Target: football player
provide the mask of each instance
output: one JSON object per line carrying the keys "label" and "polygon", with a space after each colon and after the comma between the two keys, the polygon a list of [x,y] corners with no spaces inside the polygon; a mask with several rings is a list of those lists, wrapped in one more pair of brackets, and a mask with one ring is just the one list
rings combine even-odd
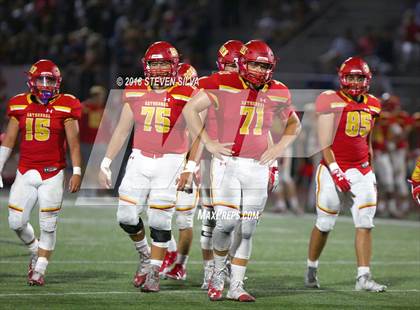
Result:
{"label": "football player", "polygon": [[[198,200],[198,192],[197,188],[192,180],[192,174],[196,172],[197,164],[193,159],[190,159],[190,155],[194,155],[200,143],[196,143],[192,148],[187,157],[187,163],[178,180],[178,195],[175,210],[176,222],[179,232],[178,248],[173,235],[169,242],[167,251],[162,265],[160,269],[160,273],[161,277],[166,277],[177,280],[186,280],[187,275],[187,271],[186,267],[193,238],[193,220]],[[178,74],[177,72],[178,82],[182,85],[190,84],[193,86],[198,80],[198,73],[192,65],[185,63],[180,63],[178,67]]]}
{"label": "football player", "polygon": [[404,216],[409,210],[410,206],[409,189],[406,182],[408,168],[407,167],[409,146],[408,139],[410,132],[413,128],[414,120],[409,113],[401,109],[401,105],[398,105],[398,107],[393,113],[394,123],[390,127],[391,130],[396,129],[393,133],[395,148],[389,151],[394,170],[395,189],[396,190],[399,208],[399,215]]}
{"label": "football player", "polygon": [[412,196],[415,202],[420,206],[420,155],[417,159],[415,168],[414,169],[411,178],[410,182],[412,187],[411,192],[412,190]]}
{"label": "football player", "polygon": [[318,260],[326,243],[329,233],[334,227],[337,217],[342,206],[349,202],[356,230],[355,243],[357,262],[357,273],[355,289],[376,292],[386,291],[386,286],[375,282],[372,278],[370,269],[373,220],[375,214],[377,199],[375,174],[372,169],[372,151],[370,139],[375,120],[382,108],[378,99],[367,93],[372,75],[366,62],[358,57],[351,57],[342,64],[338,72],[341,88],[337,91],[326,91],[319,96],[316,101],[316,110],[318,114],[318,136],[322,148],[323,158],[317,169],[317,197],[316,201],[317,219],[310,238],[305,285],[311,288],[320,288],[317,276]]}
{"label": "football player", "polygon": [[[276,61],[274,54],[265,42],[258,40],[251,40],[242,47],[239,62],[239,73],[222,71],[215,73],[209,77],[206,90],[198,93],[186,106],[183,111],[191,133],[200,137],[207,150],[213,154],[211,173],[212,177],[212,202],[216,215],[216,226],[213,232],[213,243],[215,266],[209,285],[208,296],[213,301],[222,299],[226,269],[226,260],[231,242],[230,235],[238,223],[241,223],[241,240],[231,262],[230,286],[227,297],[234,300],[249,302],[256,299],[243,288],[246,267],[251,253],[251,238],[256,228],[258,217],[265,207],[269,177],[269,167],[295,139],[300,127],[299,119],[291,107],[290,92],[284,84],[272,79]],[[214,109],[217,126],[217,139],[212,139],[200,120],[199,112]],[[286,124],[283,136],[278,143],[269,146],[269,131],[275,116],[280,116]]]}
{"label": "football player", "polygon": [[[117,214],[117,218],[121,227],[131,238],[139,255],[139,266],[133,281],[134,286],[138,287],[142,286],[141,290],[145,292],[156,292],[160,290],[159,281],[159,270],[163,262],[168,244],[171,238],[171,221],[175,208],[177,193],[176,181],[183,166],[188,148],[188,138],[185,123],[181,115],[182,109],[194,91],[194,87],[175,85],[179,60],[178,51],[168,42],[160,41],[152,44],[147,50],[142,61],[146,78],[138,85],[129,86],[124,92],[124,104],[120,119],[109,144],[105,157],[101,164],[101,171],[99,175],[100,183],[109,188],[111,184],[111,174],[110,165],[129,135],[134,124],[134,136],[131,154],[127,163],[126,172],[119,188],[119,202]],[[150,251],[145,234],[143,221],[139,214],[147,210],[151,234],[152,244]]]}
{"label": "football player", "polygon": [[372,134],[372,143],[374,154],[374,163],[378,184],[379,191],[378,192],[378,199],[377,212],[380,214],[387,210],[392,216],[399,217],[399,213],[396,201],[394,187],[395,189],[394,171],[390,156],[389,150],[392,140],[390,133],[391,115],[389,111],[382,110],[375,123]]}
{"label": "football player", "polygon": [[[27,72],[29,92],[17,95],[8,102],[7,113],[10,118],[5,136],[0,147],[0,187],[2,187],[1,172],[11,153],[20,132],[20,158],[15,180],[10,190],[9,203],[9,227],[15,231],[19,238],[28,248],[31,254],[28,272],[28,285],[44,286],[44,277],[50,257],[55,247],[56,239],[57,219],[62,205],[64,186],[64,175],[66,147],[66,141],[69,147],[73,169],[73,173],[68,185],[68,190],[72,193],[79,191],[81,180],[81,161],[78,122],[81,116],[81,105],[78,99],[71,95],[59,93],[62,78],[58,68],[51,60],[38,60]],[[31,212],[38,200],[39,204],[39,214],[40,236],[38,240],[35,235],[33,227],[29,222]]]}
{"label": "football player", "polygon": [[[208,291],[208,286],[214,267],[212,236],[215,225],[214,215],[214,211],[211,200],[210,193],[210,170],[211,154],[205,150],[201,163],[200,170],[201,179],[200,194],[200,204],[204,213],[204,217],[202,221],[202,227],[200,241],[202,252],[204,272],[203,281],[201,288]],[[238,64],[240,55],[240,51],[243,46],[242,42],[238,40],[229,40],[219,48],[216,63],[218,71],[235,72],[239,72],[239,68]],[[215,119],[214,109],[209,109],[209,113],[207,114],[206,125],[208,131],[213,139],[217,139],[217,125]],[[206,76],[199,79],[199,88],[205,89],[213,86],[210,82],[208,86],[209,77]],[[238,245],[238,238],[235,238],[231,246],[231,253],[235,252]],[[234,233],[240,233],[237,228]]]}

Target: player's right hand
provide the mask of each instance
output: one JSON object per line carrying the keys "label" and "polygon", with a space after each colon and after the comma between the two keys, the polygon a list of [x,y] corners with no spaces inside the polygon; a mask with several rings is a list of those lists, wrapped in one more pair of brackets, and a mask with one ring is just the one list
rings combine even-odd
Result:
{"label": "player's right hand", "polygon": [[233,142],[225,143],[220,143],[216,141],[212,140],[205,144],[206,149],[211,153],[217,158],[221,160],[223,160],[222,154],[223,155],[228,156],[232,156],[233,151],[229,148],[228,147],[233,145],[234,144]]}
{"label": "player's right hand", "polygon": [[330,172],[334,182],[337,188],[340,192],[346,192],[350,191],[351,187],[350,182],[346,177],[342,170],[338,168],[339,169],[335,169]]}
{"label": "player's right hand", "polygon": [[189,194],[192,193],[193,189],[193,174],[194,173],[186,171],[188,172],[182,172],[177,180],[176,185],[177,183],[177,191],[184,191]]}
{"label": "player's right hand", "polygon": [[415,202],[420,206],[420,182],[416,182],[412,180],[408,180],[411,185],[411,188],[412,196]]}
{"label": "player's right hand", "polygon": [[101,163],[100,170],[99,174],[98,179],[100,185],[105,188],[110,189],[112,185],[112,173],[110,168],[111,160],[105,157]]}
{"label": "player's right hand", "polygon": [[106,170],[101,168],[98,178],[99,178],[99,184],[103,187],[109,189],[111,188],[111,176],[112,174],[110,169],[108,167]]}

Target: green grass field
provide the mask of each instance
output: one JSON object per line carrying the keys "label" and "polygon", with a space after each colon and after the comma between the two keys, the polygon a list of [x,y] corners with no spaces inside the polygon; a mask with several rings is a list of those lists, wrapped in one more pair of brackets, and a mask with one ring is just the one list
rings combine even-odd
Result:
{"label": "green grass field", "polygon": [[[2,200],[0,212],[0,309],[76,309],[80,308],[163,309],[236,309],[240,308],[259,309],[386,309],[384,308],[420,309],[420,222],[378,220],[374,232],[374,242],[373,273],[378,282],[388,284],[388,293],[362,293],[353,291],[355,279],[355,257],[353,247],[354,230],[349,217],[343,217],[339,220],[320,261],[320,272],[321,290],[311,290],[303,288],[303,278],[309,234],[313,224],[313,217],[308,215],[303,217],[279,216],[266,213],[259,226],[255,238],[252,258],[247,274],[246,288],[257,297],[257,302],[252,304],[242,304],[232,301],[210,302],[205,292],[200,290],[202,275],[201,256],[199,246],[199,222],[196,222],[195,237],[188,269],[188,279],[184,283],[166,279],[161,282],[161,292],[156,294],[141,293],[130,284],[136,266],[137,255],[131,243],[116,223],[114,208],[87,208],[65,205],[60,216],[56,250],[48,268],[45,287],[29,287],[26,283],[26,274],[28,254],[15,235],[8,227],[6,202]],[[36,212],[32,212],[34,227],[38,227]]]}

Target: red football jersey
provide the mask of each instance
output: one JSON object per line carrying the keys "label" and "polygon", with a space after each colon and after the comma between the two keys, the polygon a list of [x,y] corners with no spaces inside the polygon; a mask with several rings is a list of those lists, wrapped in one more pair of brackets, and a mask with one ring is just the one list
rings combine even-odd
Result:
{"label": "red football jersey", "polygon": [[[209,136],[212,140],[214,140],[218,139],[217,128],[216,114],[214,106],[214,104],[207,110],[207,115],[205,123],[206,130]],[[198,84],[198,88],[210,90],[213,86],[214,88],[214,83],[212,83],[212,79],[208,76],[204,76],[199,79]],[[213,97],[210,97],[211,100],[213,100]]]}
{"label": "red football jersey", "polygon": [[[238,73],[221,71],[210,76],[206,82],[206,86],[210,97],[214,103],[215,121],[217,128],[217,134],[218,140],[222,143],[226,143],[233,142],[233,156],[237,156],[249,158],[259,159],[263,153],[268,147],[268,135],[275,115],[279,116],[283,119],[288,119],[293,111],[291,104],[291,96],[287,87],[280,82],[273,80],[266,84],[258,91],[250,88],[240,76]],[[209,114],[212,113],[210,107]],[[211,122],[209,126],[214,126]]]}
{"label": "red football jersey", "polygon": [[[82,103],[82,114],[80,122],[79,120],[80,130],[80,141],[89,144],[93,144],[97,135],[104,111],[104,106],[100,105],[88,101]],[[105,143],[109,139],[105,139],[108,135],[102,135],[97,138],[97,142],[101,143]]]}
{"label": "red football jersey", "polygon": [[134,116],[135,126],[135,130],[133,144],[133,148],[139,149],[145,152],[156,154],[165,154],[172,153],[179,154],[186,153],[189,147],[186,123],[182,115],[182,111],[187,102],[193,95],[196,90],[194,87],[177,85],[164,90],[154,90],[143,84],[137,87],[126,89],[124,93],[125,102],[129,104]]}
{"label": "red football jersey", "polygon": [[331,146],[338,164],[343,171],[352,168],[358,168],[362,173],[366,173],[372,169],[368,164],[369,162],[369,150],[368,137],[373,125],[374,118],[378,116],[381,110],[381,106],[379,100],[375,97],[371,95],[363,95],[363,102],[359,103],[353,100],[341,91],[326,91],[319,95],[316,101],[316,111],[319,113],[337,113],[335,119],[335,128],[337,128],[332,146]]}
{"label": "red football jersey", "polygon": [[13,117],[19,122],[20,136],[20,156],[18,168],[22,174],[31,169],[35,169],[39,171],[44,180],[55,175],[66,166],[65,158],[66,150],[65,144],[66,140],[64,124],[68,119],[80,119],[81,115],[81,105],[78,99],[72,95],[64,94],[59,94],[46,105],[37,102],[31,93],[24,93],[11,98],[8,104],[7,113],[9,117]]}
{"label": "red football jersey", "polygon": [[403,130],[404,133],[401,139],[398,140],[396,145],[397,149],[404,149],[408,148],[409,144],[408,141],[408,134],[410,130],[412,130],[413,126],[415,122],[414,118],[408,113],[405,111],[401,110],[396,113],[395,117],[395,121],[400,125]]}
{"label": "red football jersey", "polygon": [[382,152],[386,152],[387,150],[387,143],[389,139],[389,127],[392,120],[391,119],[391,115],[388,113],[390,112],[382,111],[376,121],[375,120],[375,125],[373,129],[372,138],[372,145],[374,150],[377,150]]}

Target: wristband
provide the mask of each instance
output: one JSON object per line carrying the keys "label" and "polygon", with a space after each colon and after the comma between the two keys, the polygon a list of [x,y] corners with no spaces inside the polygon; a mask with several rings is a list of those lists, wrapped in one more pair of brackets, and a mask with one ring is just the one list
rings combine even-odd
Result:
{"label": "wristband", "polygon": [[184,168],[183,172],[194,173],[195,173],[197,165],[198,164],[194,161],[190,160],[188,160]]}
{"label": "wristband", "polygon": [[12,148],[6,147],[4,146],[0,146],[0,170],[2,170],[4,166],[4,165],[12,152]]}
{"label": "wristband", "polygon": [[333,162],[328,165],[329,169],[331,172],[335,170],[340,170],[340,169],[337,163],[335,162]]}
{"label": "wristband", "polygon": [[110,168],[110,166],[112,162],[112,160],[110,158],[106,157],[104,157],[101,163],[100,167],[103,168]]}
{"label": "wristband", "polygon": [[73,167],[73,175],[80,175],[81,177],[81,167]]}

